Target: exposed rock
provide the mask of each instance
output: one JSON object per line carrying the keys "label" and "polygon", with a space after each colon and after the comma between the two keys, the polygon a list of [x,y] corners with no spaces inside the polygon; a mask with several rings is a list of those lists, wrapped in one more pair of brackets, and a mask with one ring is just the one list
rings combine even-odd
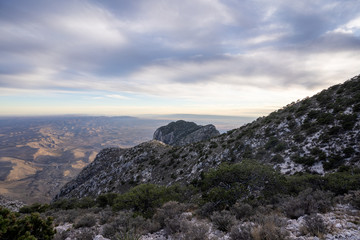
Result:
{"label": "exposed rock", "polygon": [[202,141],[207,140],[220,134],[218,130],[216,130],[215,126],[211,124],[204,126],[200,126],[193,122],[187,122],[183,120],[177,120],[179,121],[169,123],[168,125],[158,128],[154,133],[153,139],[156,140],[161,141],[169,145],[178,146],[183,146],[188,144]]}
{"label": "exposed rock", "polygon": [[20,208],[24,206],[25,205],[24,203],[17,200],[12,200],[0,195],[0,206],[1,206],[15,212],[18,212]]}

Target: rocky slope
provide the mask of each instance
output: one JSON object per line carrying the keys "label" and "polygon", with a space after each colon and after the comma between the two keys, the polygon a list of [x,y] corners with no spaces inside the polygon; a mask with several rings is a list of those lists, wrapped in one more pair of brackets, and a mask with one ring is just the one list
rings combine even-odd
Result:
{"label": "rocky slope", "polygon": [[78,177],[64,186],[56,198],[64,198],[90,196],[110,191],[117,192],[122,192],[134,185],[148,182],[167,185],[177,182],[190,182],[199,177],[200,173],[216,166],[223,162],[238,162],[246,158],[252,158],[272,165],[285,174],[292,174],[299,171],[306,171],[321,174],[343,168],[347,168],[354,165],[359,166],[360,161],[360,76],[357,76],[340,85],[336,85],[313,96],[300,101],[294,102],[272,113],[266,117],[262,117],[246,125],[205,141],[186,145],[181,147],[170,146],[154,140],[129,149],[121,149],[113,148],[104,150],[99,153],[94,162],[89,165],[80,173]]}
{"label": "rocky slope", "polygon": [[216,130],[215,126],[211,124],[204,126],[200,126],[193,122],[188,122],[181,120],[177,120],[179,121],[169,123],[168,125],[158,128],[155,132],[153,138],[155,140],[161,141],[169,145],[176,146],[183,146],[188,144],[202,141],[207,140],[220,134],[218,130]]}

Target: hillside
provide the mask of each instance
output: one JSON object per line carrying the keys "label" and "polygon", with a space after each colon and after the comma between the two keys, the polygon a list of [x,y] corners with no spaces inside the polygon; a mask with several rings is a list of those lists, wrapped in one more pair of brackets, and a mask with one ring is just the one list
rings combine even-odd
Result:
{"label": "hillside", "polygon": [[122,192],[140,183],[154,183],[162,185],[170,185],[176,182],[188,183],[199,178],[201,173],[224,162],[236,163],[246,159],[256,159],[261,162],[269,164],[285,174],[293,174],[297,172],[308,172],[320,174],[359,165],[360,154],[359,135],[360,125],[360,77],[358,76],[347,81],[343,84],[333,86],[311,97],[290,104],[266,117],[262,117],[244,126],[213,138],[209,140],[180,147],[173,147],[153,140],[128,149],[111,148],[102,150],[97,156],[94,162],[87,166],[76,178],[65,185],[56,198],[63,198],[93,196],[108,192]]}

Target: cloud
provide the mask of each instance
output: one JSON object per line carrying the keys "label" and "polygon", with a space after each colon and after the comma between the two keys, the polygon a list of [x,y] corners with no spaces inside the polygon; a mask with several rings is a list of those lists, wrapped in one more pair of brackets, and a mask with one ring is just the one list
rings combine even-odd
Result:
{"label": "cloud", "polygon": [[126,100],[131,99],[129,98],[128,97],[117,94],[108,94],[110,95],[106,95],[106,97],[111,98],[119,99]]}
{"label": "cloud", "polygon": [[31,92],[45,90],[49,92],[66,91],[80,93],[97,91],[109,93],[101,96],[111,99],[145,98],[149,96],[202,102],[213,97],[230,101],[229,96],[235,96],[234,91],[242,92],[246,89],[268,90],[269,95],[280,90],[300,89],[307,93],[339,82],[358,74],[360,47],[360,2],[353,0],[344,1],[336,0],[297,1],[291,4],[285,0],[265,1],[177,0],[165,1],[150,0],[128,1],[102,0],[72,0],[53,3],[45,0],[14,1],[0,1],[0,89],[27,90]]}

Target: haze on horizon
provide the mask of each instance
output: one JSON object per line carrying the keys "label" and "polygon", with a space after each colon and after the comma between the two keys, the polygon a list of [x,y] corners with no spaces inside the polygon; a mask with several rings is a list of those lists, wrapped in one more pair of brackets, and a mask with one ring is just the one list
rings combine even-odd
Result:
{"label": "haze on horizon", "polygon": [[77,114],[112,115],[173,114],[177,113],[246,116],[262,116],[291,102],[314,94],[325,88],[344,81],[360,73],[360,2],[356,0],[321,0],[287,1],[281,0],[269,1],[173,0],[169,1],[151,0],[129,1],[103,0],[77,0],[61,1],[25,0],[0,1],[0,116],[20,115]]}

